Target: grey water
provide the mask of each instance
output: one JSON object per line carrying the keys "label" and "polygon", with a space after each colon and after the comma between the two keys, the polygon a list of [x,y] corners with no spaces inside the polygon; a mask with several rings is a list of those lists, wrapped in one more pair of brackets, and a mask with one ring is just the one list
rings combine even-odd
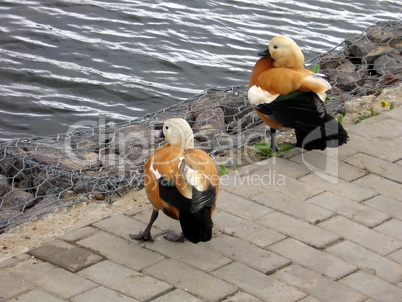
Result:
{"label": "grey water", "polygon": [[302,48],[307,60],[325,52],[342,42],[345,38],[359,34],[378,20],[402,20],[402,2],[398,0],[297,0],[208,0],[202,1],[168,0],[0,0],[0,139],[54,135],[68,131],[76,125],[94,125],[100,122],[119,122],[131,120],[166,107],[198,94],[207,88],[247,84],[251,70],[257,58],[257,52],[263,49],[274,35],[286,35],[293,38]]}

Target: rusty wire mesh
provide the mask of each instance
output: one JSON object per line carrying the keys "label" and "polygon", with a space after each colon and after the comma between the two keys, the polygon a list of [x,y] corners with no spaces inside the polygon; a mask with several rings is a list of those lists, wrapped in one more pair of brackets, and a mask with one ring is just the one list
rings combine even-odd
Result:
{"label": "rusty wire mesh", "polygon": [[[118,124],[106,124],[104,120],[100,119],[97,126],[89,129],[81,125],[73,125],[67,133],[50,137],[26,138],[0,143],[0,232],[36,217],[40,217],[53,210],[93,199],[109,201],[114,197],[122,195],[128,190],[141,188],[143,184],[142,175],[144,161],[153,150],[165,142],[161,135],[161,127],[164,120],[171,117],[181,117],[186,119],[192,127],[195,134],[196,146],[206,151],[218,161],[220,157],[235,149],[251,145],[266,138],[266,128],[254,113],[248,103],[246,87],[235,86],[231,87],[206,89],[202,94],[157,112],[129,122]],[[328,76],[332,86],[326,106],[330,114],[344,113],[344,103],[353,97],[379,93],[382,89],[399,83],[402,78],[402,22],[379,22],[368,28],[359,36],[348,39],[325,54],[308,62],[307,67],[320,63],[322,73]]]}

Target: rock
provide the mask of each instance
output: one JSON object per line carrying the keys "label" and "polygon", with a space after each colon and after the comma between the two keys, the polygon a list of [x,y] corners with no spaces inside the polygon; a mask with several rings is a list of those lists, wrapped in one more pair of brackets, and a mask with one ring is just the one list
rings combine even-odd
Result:
{"label": "rock", "polygon": [[345,42],[348,47],[348,49],[354,57],[358,58],[362,58],[366,56],[371,52],[377,48],[376,44],[375,44],[365,36],[361,37],[354,37],[346,39]]}
{"label": "rock", "polygon": [[227,96],[222,102],[217,102],[221,109],[222,108],[224,112],[225,122],[229,124],[230,123],[234,121],[234,117],[239,115],[240,114],[243,116],[253,110],[251,107],[247,98],[247,92],[246,88],[244,88],[244,92],[240,92],[237,94],[231,96]]}
{"label": "rock", "polygon": [[47,174],[46,171],[41,171],[35,175],[34,176],[32,182],[33,185],[36,190],[36,194],[37,196],[41,196],[45,195],[46,191],[53,185],[49,182],[49,178],[53,176]]}
{"label": "rock", "polygon": [[377,24],[371,27],[367,33],[367,37],[376,44],[388,44],[392,47],[398,47],[397,45],[402,42],[402,28],[401,23],[397,22],[378,22]]}
{"label": "rock", "polygon": [[3,206],[3,208],[16,209],[23,210],[28,207],[30,207],[34,204],[35,198],[33,195],[27,192],[20,190],[16,190],[11,192],[4,197]]}
{"label": "rock", "polygon": [[128,147],[126,150],[126,158],[130,160],[131,162],[142,165],[145,161],[149,154],[150,153],[145,150],[141,149],[137,147]]}
{"label": "rock", "polygon": [[400,100],[402,95],[402,85],[398,85],[397,87],[388,88],[384,89],[378,97],[378,99],[387,101],[388,102],[392,102],[396,100]]}
{"label": "rock", "polygon": [[321,71],[322,70],[331,70],[335,69],[341,65],[342,65],[342,61],[345,57],[345,55],[343,54],[327,54],[320,57],[320,61],[319,62]]}
{"label": "rock", "polygon": [[345,72],[338,75],[335,81],[336,81],[336,85],[340,88],[345,91],[352,91],[358,87],[360,83],[360,85],[364,83],[364,82],[357,72]]}
{"label": "rock", "polygon": [[19,211],[12,209],[6,209],[4,210],[0,210],[0,234],[4,232],[12,221],[14,219],[20,215],[21,215],[21,211]]}
{"label": "rock", "polygon": [[402,72],[402,64],[400,63],[394,58],[388,55],[383,55],[379,57],[373,62],[373,68],[377,74],[378,74],[382,76],[383,75]]}
{"label": "rock", "polygon": [[[54,196],[50,195],[45,197],[33,206],[26,211],[26,214],[34,215],[39,219],[41,218],[48,212],[61,207],[62,205],[62,201],[58,199]],[[46,212],[43,212],[43,209],[46,209]]]}
{"label": "rock", "polygon": [[197,116],[194,124],[193,129],[195,133],[201,133],[207,136],[213,135],[225,128],[225,124],[224,113],[223,108],[218,107],[211,109],[207,109],[203,111]]}
{"label": "rock", "polygon": [[11,188],[11,187],[8,182],[7,177],[4,177],[6,176],[0,174],[0,197],[3,197],[6,193],[10,192]]}
{"label": "rock", "polygon": [[378,94],[375,88],[382,88],[399,82],[402,77],[402,57],[401,53],[402,45],[402,22],[396,22],[385,21],[383,22],[378,22],[372,26],[368,27],[364,33],[355,37],[347,38],[344,42],[345,46],[336,53],[333,51],[320,57],[321,72],[325,74],[329,77],[332,88],[332,94],[337,95],[347,93],[351,96],[360,96],[368,94]]}
{"label": "rock", "polygon": [[262,122],[254,110],[253,110],[247,114],[240,119],[240,120],[232,122],[229,126],[233,134],[237,134],[242,132],[244,129],[256,126]]}
{"label": "rock", "polygon": [[329,115],[334,116],[337,114],[345,114],[345,110],[344,103],[339,99],[341,98],[333,98],[335,99],[330,99],[328,100],[324,103],[325,105],[326,110]]}

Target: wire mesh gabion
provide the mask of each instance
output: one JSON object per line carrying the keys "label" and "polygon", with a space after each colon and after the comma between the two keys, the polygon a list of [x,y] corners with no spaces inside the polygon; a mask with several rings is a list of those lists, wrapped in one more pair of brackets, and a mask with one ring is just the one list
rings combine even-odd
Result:
{"label": "wire mesh gabion", "polygon": [[[165,142],[161,130],[163,121],[172,117],[180,117],[187,120],[195,133],[196,147],[204,150],[218,161],[220,157],[235,149],[251,145],[266,138],[266,127],[259,119],[248,104],[246,87],[233,86],[221,88],[209,88],[199,95],[159,111],[128,122],[117,124],[106,123],[105,119],[100,119],[91,126],[79,123],[73,124],[67,132],[50,137],[26,138],[0,142],[0,232],[36,217],[40,217],[56,209],[69,206],[82,201],[97,199],[107,202],[131,189],[140,189],[143,185],[143,165],[148,155]],[[330,114],[344,113],[344,103],[353,97],[379,93],[382,89],[399,83],[402,78],[402,22],[378,22],[364,31],[361,35],[348,39],[325,54],[308,62],[307,65],[321,64],[321,73],[327,74],[332,86],[326,106]]]}

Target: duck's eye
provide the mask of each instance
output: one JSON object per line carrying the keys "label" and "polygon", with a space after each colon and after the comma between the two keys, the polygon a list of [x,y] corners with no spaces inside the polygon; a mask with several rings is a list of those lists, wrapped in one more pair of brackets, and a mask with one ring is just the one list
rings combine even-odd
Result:
{"label": "duck's eye", "polygon": [[169,128],[170,127],[166,125],[165,128],[165,130],[168,130]]}
{"label": "duck's eye", "polygon": [[276,45],[274,45],[273,48],[276,49],[279,47]]}

